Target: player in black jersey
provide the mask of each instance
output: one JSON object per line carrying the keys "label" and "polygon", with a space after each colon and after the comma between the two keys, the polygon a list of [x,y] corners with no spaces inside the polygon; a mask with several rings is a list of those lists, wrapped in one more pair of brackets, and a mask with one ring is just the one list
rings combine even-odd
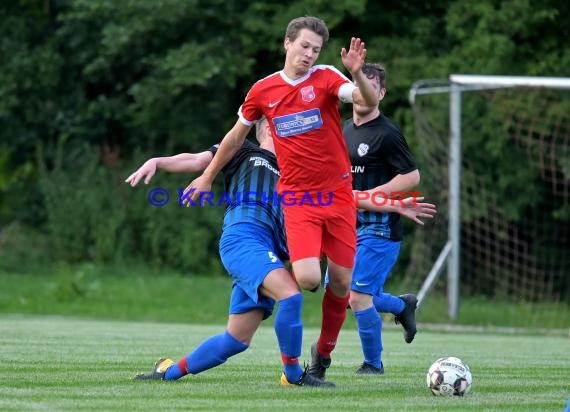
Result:
{"label": "player in black jersey", "polygon": [[[370,330],[372,324],[377,323],[376,330],[381,333],[381,319],[377,311],[394,313],[404,327],[406,342],[410,343],[416,334],[415,315],[417,300],[413,295],[394,296],[383,292],[384,284],[398,257],[402,235],[402,222],[399,214],[381,212],[359,211],[357,218],[357,234],[358,240],[356,266],[354,270],[351,291],[350,304],[357,321],[365,359],[358,373],[374,371],[369,365],[382,370],[381,354],[382,348],[381,335],[375,336]],[[386,193],[389,197],[398,192],[408,192],[419,184],[420,175],[408,145],[401,131],[380,111],[379,107],[368,107],[355,105],[353,109],[353,117],[344,123],[343,132],[347,145],[353,169],[353,188],[357,190],[372,190]],[[379,102],[384,98],[386,91],[386,73],[381,65],[368,64],[363,68],[368,81],[373,84],[378,92]],[[371,323],[371,318],[379,321]]]}

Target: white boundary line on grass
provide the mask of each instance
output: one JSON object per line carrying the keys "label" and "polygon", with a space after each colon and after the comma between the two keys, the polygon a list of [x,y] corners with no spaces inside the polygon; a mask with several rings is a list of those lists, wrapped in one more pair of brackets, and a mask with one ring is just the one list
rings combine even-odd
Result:
{"label": "white boundary line on grass", "polygon": [[420,323],[417,325],[418,331],[425,330],[433,331],[454,332],[484,333],[505,334],[545,335],[552,336],[568,336],[570,339],[570,329],[550,328],[535,328],[513,327],[487,326],[461,325],[449,324]]}

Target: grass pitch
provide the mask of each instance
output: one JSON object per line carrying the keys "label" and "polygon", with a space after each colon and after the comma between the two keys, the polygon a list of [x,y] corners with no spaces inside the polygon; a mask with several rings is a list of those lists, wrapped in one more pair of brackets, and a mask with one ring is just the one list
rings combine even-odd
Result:
{"label": "grass pitch", "polygon": [[[356,331],[350,325],[343,330],[327,376],[338,385],[335,390],[279,387],[280,359],[270,318],[257,333],[249,350],[232,358],[224,365],[195,376],[188,376],[176,382],[143,382],[131,380],[136,373],[150,370],[155,360],[164,355],[179,360],[206,338],[224,330],[224,325],[213,326],[139,322],[81,320],[62,317],[0,315],[0,410],[193,410],[286,411],[297,410],[472,411],[563,411],[570,395],[570,340],[565,336],[550,336],[429,331],[421,329],[411,345],[404,344],[401,328],[389,328],[384,331],[384,361],[386,374],[381,376],[354,376],[354,372],[361,362],[360,345]],[[446,355],[462,357],[472,369],[475,382],[471,391],[465,398],[442,398],[432,396],[425,385],[425,373],[433,360]],[[309,327],[305,332],[302,360],[309,361],[309,345],[316,339],[319,330]]]}

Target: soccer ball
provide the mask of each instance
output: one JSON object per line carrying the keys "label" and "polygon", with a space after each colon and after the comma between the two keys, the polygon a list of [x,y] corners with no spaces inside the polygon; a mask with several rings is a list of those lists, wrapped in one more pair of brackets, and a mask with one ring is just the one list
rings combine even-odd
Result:
{"label": "soccer ball", "polygon": [[434,396],[464,396],[470,391],[472,384],[472,375],[469,366],[459,358],[455,357],[444,357],[435,361],[430,367],[427,373],[426,379],[428,387]]}

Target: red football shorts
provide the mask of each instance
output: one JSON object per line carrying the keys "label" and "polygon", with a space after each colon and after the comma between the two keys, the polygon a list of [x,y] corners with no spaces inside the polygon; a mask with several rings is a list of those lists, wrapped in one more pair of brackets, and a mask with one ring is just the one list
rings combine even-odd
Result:
{"label": "red football shorts", "polygon": [[331,194],[332,192],[307,195],[303,196],[297,192],[294,196],[285,196],[281,199],[283,205],[288,248],[291,262],[310,257],[320,258],[323,253],[328,259],[341,266],[350,268],[354,266],[356,246],[356,210],[351,190],[342,190]]}

